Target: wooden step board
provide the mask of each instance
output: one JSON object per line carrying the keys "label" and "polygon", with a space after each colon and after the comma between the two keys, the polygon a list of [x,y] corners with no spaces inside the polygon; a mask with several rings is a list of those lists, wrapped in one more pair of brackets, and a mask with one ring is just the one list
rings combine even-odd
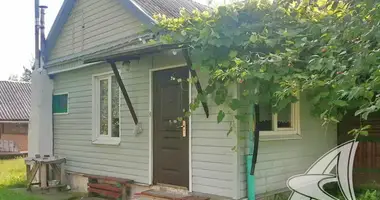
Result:
{"label": "wooden step board", "polygon": [[141,192],[139,196],[141,197],[145,197],[148,199],[153,199],[170,200],[208,200],[211,198],[205,197],[196,196],[190,195],[185,195],[171,192],[158,190],[146,190],[148,191]]}
{"label": "wooden step board", "polygon": [[87,176],[89,180],[88,187],[89,196],[94,196],[99,195],[101,196],[110,198],[115,199],[127,200],[130,192],[130,185],[134,182],[133,180],[123,179],[112,177],[111,177],[89,175]]}

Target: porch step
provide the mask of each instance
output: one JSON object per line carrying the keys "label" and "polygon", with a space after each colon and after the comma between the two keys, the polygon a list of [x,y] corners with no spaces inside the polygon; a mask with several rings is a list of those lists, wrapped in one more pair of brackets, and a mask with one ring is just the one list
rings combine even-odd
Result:
{"label": "porch step", "polygon": [[173,191],[157,190],[151,189],[153,190],[149,190],[142,192],[134,197],[133,199],[138,200],[208,200],[211,198],[206,197],[192,196],[194,195],[180,193],[174,192]]}

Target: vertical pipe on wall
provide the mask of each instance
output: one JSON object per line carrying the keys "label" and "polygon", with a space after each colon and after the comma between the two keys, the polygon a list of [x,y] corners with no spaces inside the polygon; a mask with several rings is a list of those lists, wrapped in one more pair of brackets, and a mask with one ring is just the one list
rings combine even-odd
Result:
{"label": "vertical pipe on wall", "polygon": [[258,126],[259,118],[259,108],[258,104],[254,104],[256,105],[252,105],[250,109],[252,113],[250,116],[251,116],[249,120],[252,124],[252,128],[250,128],[249,133],[249,152],[253,153],[246,156],[247,178],[247,186],[248,200],[254,200],[256,195],[255,190],[255,178],[254,174],[256,165],[258,152],[259,138],[259,130]]}
{"label": "vertical pipe on wall", "polygon": [[254,106],[254,135],[253,154],[252,152],[253,156],[252,165],[250,174],[253,175],[254,175],[255,171],[255,169],[257,161],[258,152],[259,140],[259,125],[258,127],[260,113],[259,112],[259,106],[260,105],[256,104]]}
{"label": "vertical pipe on wall", "polygon": [[41,67],[40,66],[40,58],[39,43],[39,0],[35,0],[35,66],[34,64],[33,69]]}
{"label": "vertical pipe on wall", "polygon": [[[40,54],[40,62],[44,63],[44,59],[45,41],[45,9],[48,7],[46,6],[39,6],[41,14],[40,12],[40,49],[41,47]],[[41,68],[41,65],[40,66]]]}

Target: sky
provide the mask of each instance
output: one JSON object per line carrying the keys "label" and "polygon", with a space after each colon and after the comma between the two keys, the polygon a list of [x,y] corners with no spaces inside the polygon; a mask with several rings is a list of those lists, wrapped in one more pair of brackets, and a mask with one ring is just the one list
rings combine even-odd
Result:
{"label": "sky", "polygon": [[[2,61],[0,67],[0,80],[7,80],[12,75],[21,75],[23,71],[23,66],[30,68],[34,55],[34,0],[14,0],[8,1],[2,0],[2,10],[0,13],[0,23],[2,26],[0,34],[0,57]],[[40,4],[48,6],[46,13],[46,35],[47,35],[64,0],[40,0]],[[226,0],[212,0],[217,4],[223,3]],[[205,3],[207,3],[207,0],[196,0]]]}

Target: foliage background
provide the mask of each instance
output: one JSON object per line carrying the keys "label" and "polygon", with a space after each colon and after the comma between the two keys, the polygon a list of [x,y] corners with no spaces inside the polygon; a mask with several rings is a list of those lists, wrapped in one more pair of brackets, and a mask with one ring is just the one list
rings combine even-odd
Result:
{"label": "foliage background", "polygon": [[[193,62],[193,68],[208,73],[210,77],[204,95],[198,95],[197,99],[192,103],[191,109],[197,108],[200,102],[205,100],[206,96],[211,96],[217,105],[225,105],[230,110],[236,110],[247,104],[259,104],[263,102],[271,102],[273,108],[276,112],[282,109],[289,103],[298,101],[299,93],[306,94],[308,100],[312,105],[311,113],[328,122],[339,122],[346,113],[353,110],[365,120],[370,113],[378,111],[380,107],[380,83],[379,79],[380,71],[380,50],[379,46],[380,34],[379,28],[380,4],[369,0],[351,2],[347,1],[331,1],[321,0],[307,1],[281,0],[274,3],[267,1],[250,0],[239,2],[210,11],[188,13],[183,10],[180,18],[168,18],[162,14],[155,17],[159,22],[159,41],[163,43],[175,43],[188,52]],[[235,99],[227,98],[229,86],[238,84],[242,90],[242,97]],[[221,109],[218,116],[218,122],[222,121],[225,115],[226,109]],[[239,120],[245,120],[245,114],[234,116]],[[365,134],[367,126],[355,132]]]}

